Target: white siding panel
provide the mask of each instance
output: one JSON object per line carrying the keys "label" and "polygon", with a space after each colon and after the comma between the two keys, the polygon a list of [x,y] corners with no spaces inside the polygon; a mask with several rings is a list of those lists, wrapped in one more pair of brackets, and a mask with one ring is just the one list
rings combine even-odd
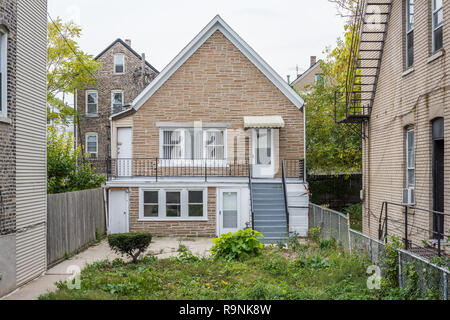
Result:
{"label": "white siding panel", "polygon": [[46,269],[46,223],[47,219],[46,148],[46,74],[47,0],[18,0],[17,55],[17,90],[16,94],[17,104],[17,192],[16,200],[17,204],[17,284],[21,285],[42,274]]}
{"label": "white siding panel", "polygon": [[308,214],[309,198],[305,184],[287,184],[287,192],[289,211],[289,218],[290,232],[297,232],[300,236],[305,237],[308,235]]}

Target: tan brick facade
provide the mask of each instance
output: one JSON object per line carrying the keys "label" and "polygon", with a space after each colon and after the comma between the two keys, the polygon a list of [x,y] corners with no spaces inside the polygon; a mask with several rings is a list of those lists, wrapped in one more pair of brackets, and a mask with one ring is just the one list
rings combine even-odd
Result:
{"label": "tan brick facade", "polygon": [[131,188],[130,197],[130,232],[140,232],[142,231],[149,232],[154,236],[178,236],[201,237],[216,237],[216,227],[217,205],[216,188],[208,188],[208,199],[207,203],[208,217],[208,221],[163,221],[159,222],[147,221],[139,221],[139,188]]}
{"label": "tan brick facade", "polygon": [[[230,123],[229,129],[244,129],[244,116],[281,115],[285,122],[285,128],[280,129],[279,138],[279,159],[304,159],[304,149],[303,112],[296,107],[229,41],[218,31],[212,36],[188,60],[139,110],[133,117],[133,158],[159,158],[159,129],[155,126],[155,122],[188,122],[201,121],[205,123]],[[229,149],[233,139],[228,139]],[[250,131],[245,134],[250,137]]]}
{"label": "tan brick facade", "polygon": [[[141,58],[124,45],[121,41],[116,41],[113,46],[96,58],[102,67],[97,71],[96,76],[98,82],[96,86],[88,87],[83,90],[78,91],[77,98],[77,109],[80,115],[80,122],[78,136],[78,143],[85,147],[85,137],[87,133],[98,133],[98,159],[105,159],[110,157],[111,141],[110,122],[109,118],[112,110],[112,91],[123,91],[124,95],[124,105],[130,105],[132,102],[151,81],[157,76],[158,72],[147,64],[145,64],[145,73],[142,72],[144,65]],[[94,116],[86,116],[86,91],[93,90],[98,91],[98,115]],[[125,57],[125,70],[124,74],[114,74],[114,56],[122,53]]]}
{"label": "tan brick facade", "polygon": [[[369,125],[369,138],[363,142],[363,165],[365,198],[364,205],[364,232],[378,238],[378,220],[384,200],[402,204],[402,191],[406,183],[406,127],[413,127],[415,131],[415,184],[416,206],[420,208],[433,209],[432,186],[432,150],[431,121],[437,117],[443,117],[445,122],[445,140],[450,142],[450,115],[448,85],[449,59],[444,50],[436,55],[431,55],[431,1],[415,1],[414,26],[414,67],[405,71],[405,34],[404,1],[393,0],[393,6],[377,90]],[[418,228],[433,229],[431,214],[417,211],[408,217],[411,225],[409,237],[416,244],[429,239],[427,232],[420,232]],[[450,22],[450,1],[443,0],[444,17],[444,49],[448,49]],[[445,211],[449,213],[450,203],[450,168],[445,166]],[[391,219],[403,221],[403,215],[399,209],[390,206],[389,215]],[[400,225],[391,224],[388,232],[403,236],[404,232]],[[450,163],[450,146],[445,142],[445,164]],[[446,220],[445,230],[450,229],[450,220]]]}

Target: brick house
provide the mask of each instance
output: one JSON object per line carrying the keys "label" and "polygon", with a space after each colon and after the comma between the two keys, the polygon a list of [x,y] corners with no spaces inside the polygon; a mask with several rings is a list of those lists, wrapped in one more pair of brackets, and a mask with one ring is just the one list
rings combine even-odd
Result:
{"label": "brick house", "polygon": [[110,157],[111,143],[110,116],[126,109],[137,96],[159,73],[150,63],[145,60],[145,54],[139,55],[131,46],[131,40],[125,40],[117,39],[94,58],[102,65],[96,73],[97,85],[77,91],[75,105],[79,115],[79,123],[75,128],[76,142],[94,157],[100,159],[106,159]]}
{"label": "brick house", "polygon": [[6,0],[0,2],[0,297],[42,274],[46,269],[46,201],[47,197],[46,174],[46,76],[47,0]]}
{"label": "brick house", "polygon": [[322,75],[322,70],[320,66],[320,59],[318,62],[316,56],[310,56],[310,67],[303,73],[298,75],[296,79],[290,85],[295,88],[299,92],[303,92],[307,91],[309,87],[317,83]]}
{"label": "brick house", "polygon": [[285,240],[289,231],[306,235],[308,198],[304,176],[304,103],[300,96],[229,27],[220,16],[216,16],[133,102],[131,108],[111,117],[112,144],[107,186],[109,193],[109,232],[148,231],[157,236],[214,236],[251,227],[263,232],[267,241]]}
{"label": "brick house", "polygon": [[[421,1],[403,0],[381,1],[360,1],[358,20],[362,21],[361,42],[354,47],[359,49],[359,55],[353,55],[361,64],[352,70],[359,70],[360,76],[356,71],[348,82],[353,86],[353,90],[347,88],[348,102],[345,115],[340,118],[342,123],[353,130],[362,123],[363,153],[363,231],[375,237],[390,235],[399,235],[410,249],[423,251],[424,241],[436,246],[443,233],[450,229],[450,217],[435,212],[449,212],[450,202],[449,192],[450,170],[445,164],[450,161],[450,154],[446,140],[450,138],[450,117],[448,83],[449,59],[446,54],[450,40],[447,32],[450,28],[450,2],[433,0]],[[353,59],[350,63],[355,66]]]}

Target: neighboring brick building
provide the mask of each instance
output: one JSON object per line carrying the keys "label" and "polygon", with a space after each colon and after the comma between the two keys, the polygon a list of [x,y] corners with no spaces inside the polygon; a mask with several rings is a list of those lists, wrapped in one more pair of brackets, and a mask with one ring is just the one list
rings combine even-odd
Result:
{"label": "neighboring brick building", "polygon": [[46,269],[46,117],[46,70],[47,4],[46,0],[5,0],[0,2],[0,173],[0,297],[42,274]]}
{"label": "neighboring brick building", "polygon": [[310,67],[303,73],[296,78],[290,85],[295,88],[298,92],[303,92],[308,91],[310,87],[316,84],[318,80],[322,77],[322,70],[320,66],[320,59],[318,62],[316,56],[310,56]]}
{"label": "neighboring brick building", "polygon": [[[112,116],[112,157],[110,178],[106,185],[110,191],[109,232],[137,231],[142,230],[165,236],[214,236],[251,226],[263,232],[268,240],[286,239],[287,233],[287,211],[282,190],[286,190],[289,204],[296,207],[289,208],[290,230],[307,235],[307,197],[304,178],[304,130],[303,99],[253,51],[218,15],[194,39],[134,101],[131,109]],[[290,180],[289,187],[281,181],[283,159],[294,159],[285,162],[285,177]]]}
{"label": "neighboring brick building", "polygon": [[[361,93],[357,98],[356,108],[365,108],[356,115],[353,108],[347,109],[347,125],[363,119],[363,227],[365,233],[378,238],[381,220],[383,236],[386,231],[385,219],[387,215],[387,234],[399,236],[405,240],[405,208],[400,205],[408,203],[412,205],[407,216],[407,237],[410,248],[421,247],[425,241],[431,244],[438,236],[434,232],[442,233],[450,229],[450,217],[442,218],[429,211],[450,212],[450,202],[450,147],[450,134],[449,81],[447,75],[450,70],[449,58],[446,53],[450,42],[450,1],[421,1],[391,0],[391,6],[377,5],[377,1],[370,0],[365,12],[378,12],[381,16],[366,16],[373,24],[363,24],[362,41],[360,45],[361,83],[368,83],[375,77],[373,85],[362,86]],[[386,208],[382,208],[384,202],[391,202],[386,216]],[[377,48],[381,48],[380,63],[376,59],[378,55]],[[387,25],[377,25],[377,21],[387,21]],[[373,95],[365,93],[373,90]]]}
{"label": "neighboring brick building", "polygon": [[[130,40],[125,40],[117,39],[94,59],[102,65],[95,75],[98,82],[96,86],[86,88],[77,92],[76,99],[76,108],[80,115],[79,125],[75,128],[77,143],[94,156],[100,159],[105,159],[110,157],[111,141],[110,132],[110,121],[109,119],[112,114],[120,112],[127,108],[138,95],[159,73],[152,65],[145,60],[145,55],[140,56],[132,49]],[[89,144],[90,150],[87,149]]]}

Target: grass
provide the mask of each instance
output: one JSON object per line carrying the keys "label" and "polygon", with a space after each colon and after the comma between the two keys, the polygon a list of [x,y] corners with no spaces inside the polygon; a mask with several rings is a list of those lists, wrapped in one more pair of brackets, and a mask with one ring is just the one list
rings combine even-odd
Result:
{"label": "grass", "polygon": [[87,299],[114,300],[185,300],[189,299],[198,300],[232,300],[236,299],[251,300],[277,300],[281,299],[294,300],[360,300],[384,298],[378,293],[367,289],[367,277],[366,272],[369,262],[366,258],[350,255],[333,242],[327,243],[321,241],[321,243],[298,244],[293,250],[281,249],[276,246],[265,248],[261,256],[238,261],[215,260],[204,258],[198,259],[182,253],[177,257],[160,260],[151,256],[146,256],[140,259],[138,264],[125,263],[121,260],[96,262],[86,267],[81,274],[81,290],[69,290],[66,283],[58,283],[56,292],[41,296],[40,300],[83,300]]}

